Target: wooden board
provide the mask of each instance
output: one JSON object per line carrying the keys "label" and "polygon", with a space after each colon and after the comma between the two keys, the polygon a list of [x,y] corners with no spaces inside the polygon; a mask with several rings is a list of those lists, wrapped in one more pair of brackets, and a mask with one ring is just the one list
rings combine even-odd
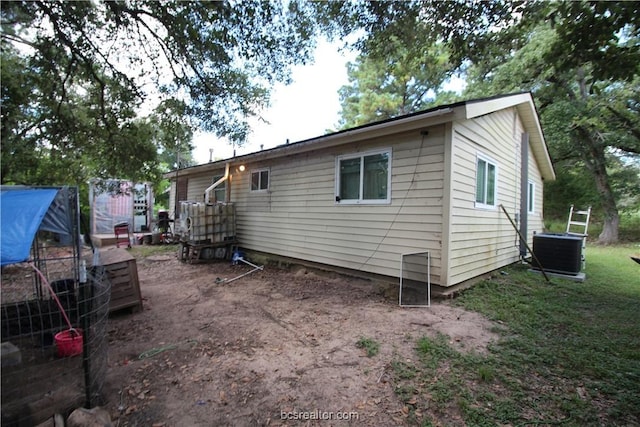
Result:
{"label": "wooden board", "polygon": [[135,258],[124,249],[109,249],[100,251],[100,258],[101,262],[105,268],[107,275],[111,283],[111,296],[109,310],[111,312],[127,308],[131,308],[137,311],[141,311],[143,307],[136,262]]}

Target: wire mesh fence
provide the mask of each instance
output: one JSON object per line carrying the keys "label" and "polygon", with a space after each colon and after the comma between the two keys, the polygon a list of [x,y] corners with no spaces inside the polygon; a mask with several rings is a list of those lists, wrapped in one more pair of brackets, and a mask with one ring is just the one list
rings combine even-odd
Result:
{"label": "wire mesh fence", "polygon": [[102,403],[101,393],[106,379],[107,361],[107,324],[109,308],[110,286],[104,268],[100,266],[89,268],[85,278],[84,269],[78,267],[82,262],[76,254],[58,246],[51,246],[48,254],[35,251],[36,256],[28,262],[2,267],[2,285],[0,323],[2,343],[1,398],[2,425],[36,425],[47,420],[55,413],[65,414],[78,407],[92,407]]}
{"label": "wire mesh fence", "polygon": [[430,252],[421,252],[417,253],[403,254],[401,257],[400,268],[399,305],[405,307],[427,307],[431,305],[430,256]]}

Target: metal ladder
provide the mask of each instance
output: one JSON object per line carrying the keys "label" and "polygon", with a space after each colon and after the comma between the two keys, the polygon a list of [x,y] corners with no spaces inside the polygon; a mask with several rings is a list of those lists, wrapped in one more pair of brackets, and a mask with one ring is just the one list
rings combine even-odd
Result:
{"label": "metal ladder", "polygon": [[[591,205],[585,210],[575,210],[573,205],[571,205],[566,230],[566,234],[583,238],[582,239],[582,251],[581,258],[583,270],[585,267],[585,259],[586,239],[588,235],[588,228],[591,212]],[[581,230],[577,232],[576,228],[581,228]]]}
{"label": "metal ladder", "polygon": [[[587,237],[588,233],[588,227],[590,218],[591,210],[591,206],[589,206],[587,210],[574,210],[574,205],[571,205],[570,210],[566,231],[566,234],[578,236]],[[582,232],[575,231],[575,227],[583,227]]]}

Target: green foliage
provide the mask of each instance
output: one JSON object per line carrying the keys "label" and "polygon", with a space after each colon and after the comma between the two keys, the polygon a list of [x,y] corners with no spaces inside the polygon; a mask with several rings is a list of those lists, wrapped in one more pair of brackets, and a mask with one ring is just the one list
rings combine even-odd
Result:
{"label": "green foliage", "polygon": [[[193,148],[190,144],[193,137],[193,126],[190,120],[188,112],[188,107],[185,102],[174,98],[162,100],[150,116],[150,123],[154,130],[153,136],[157,146],[161,148],[163,153],[167,153],[170,156],[180,156],[174,159],[166,156],[163,160],[171,163],[180,161],[181,164],[174,166],[183,167],[192,166],[194,162],[191,155],[191,151]],[[173,164],[169,165],[173,168]]]}
{"label": "green foliage", "polygon": [[522,3],[502,1],[484,2],[435,2],[405,1],[401,2],[348,2],[334,3],[321,11],[321,16],[335,21],[333,28],[338,34],[342,28],[343,35],[351,33],[357,28],[364,29],[363,36],[355,45],[361,49],[362,54],[355,63],[348,65],[350,84],[340,89],[340,96],[342,109],[339,127],[343,129],[418,111],[434,105],[455,101],[457,94],[443,90],[443,84],[454,75],[466,69],[469,59],[482,51],[493,50],[497,38],[502,38],[504,34],[491,31],[491,26],[502,26],[522,12]]}
{"label": "green foliage", "polygon": [[[556,181],[546,182],[544,189],[544,217],[549,220],[558,219],[566,220],[571,205],[582,208],[593,206],[592,214],[593,222],[603,221],[604,213],[600,203],[600,195],[594,182],[590,177],[585,176],[583,163],[579,161],[564,161],[556,163]],[[607,170],[611,184],[611,190],[622,212],[620,218],[622,228],[623,216],[628,216],[640,208],[640,168],[632,164],[628,165],[618,156],[610,153],[606,156],[607,162]]]}
{"label": "green foliage", "polygon": [[388,53],[383,57],[371,55],[360,55],[355,62],[348,64],[348,74],[350,85],[344,86],[339,90],[342,109],[339,127],[345,129],[417,111],[434,102],[436,96],[442,92],[442,85],[450,76],[451,65],[448,61],[448,54],[443,44],[426,45],[417,39],[407,45],[396,37],[392,37],[388,42]]}
{"label": "green foliage", "polygon": [[[133,93],[123,85],[120,76],[111,77],[93,69],[82,68],[76,59],[68,57],[64,46],[53,44],[34,51],[30,57],[12,47],[12,41],[2,35],[2,61],[12,64],[11,68],[2,67],[3,102],[2,107],[2,151],[3,163],[10,166],[2,170],[2,183],[37,184],[79,184],[85,182],[92,176],[127,176],[136,177],[149,175],[156,155],[156,149],[150,140],[151,129],[145,121],[136,119],[137,102]],[[21,88],[26,83],[31,93],[28,98],[21,97]]]}
{"label": "green foliage", "polygon": [[118,82],[120,87],[131,91],[131,96],[140,99],[145,96],[141,83],[150,82],[170,97],[181,94],[190,115],[199,122],[200,127],[241,140],[246,127],[241,116],[251,113],[266,101],[266,87],[254,78],[259,77],[262,82],[284,81],[288,80],[288,64],[307,60],[312,46],[313,24],[309,17],[311,10],[294,3],[286,5],[274,2],[203,2],[161,2],[140,0],[128,2],[12,2],[2,5],[3,41],[30,45],[36,56],[46,54],[51,46],[58,51],[58,56],[48,58],[56,62],[46,65],[60,65],[60,60],[66,59],[76,64],[66,77],[70,79],[80,72],[87,73],[94,83],[101,84],[101,77],[95,70]]}
{"label": "green foliage", "polygon": [[506,29],[515,21],[516,17],[539,8],[539,5],[503,0],[497,0],[488,2],[440,1],[428,2],[412,0],[399,2],[331,2],[328,7],[323,4],[317,7],[323,28],[328,28],[334,34],[345,37],[359,31],[362,36],[355,45],[363,52],[370,55],[384,57],[394,49],[395,42],[389,43],[394,37],[404,46],[411,47],[414,43],[428,46],[441,41],[451,48],[449,58],[453,69],[463,68],[467,61],[492,50],[497,45],[506,43],[509,37],[501,32],[495,32],[496,28]]}
{"label": "green foliage", "polygon": [[620,232],[621,240],[625,242],[640,242],[640,209],[635,211],[629,211],[625,212],[621,215],[620,222]]}
{"label": "green foliage", "polygon": [[[620,241],[625,243],[632,242],[636,242],[640,241],[640,211],[626,211],[621,214],[619,227]],[[568,210],[565,217],[557,219],[545,218],[545,228],[547,231],[561,233],[565,232],[567,223]],[[603,224],[603,219],[596,216],[590,222],[588,232],[589,234],[588,241],[592,243],[597,243],[597,236],[602,232]]]}
{"label": "green foliage", "polygon": [[589,95],[582,104],[568,100],[556,102],[543,110],[542,121],[556,166],[558,181],[549,185],[549,191],[545,203],[550,205],[549,211],[554,216],[562,212],[562,206],[559,211],[556,206],[571,201],[578,204],[595,206],[597,214],[604,218],[613,218],[618,210],[633,211],[637,209],[640,202],[640,195],[638,190],[640,183],[640,140],[618,116],[626,117],[635,115],[634,121],[640,119],[640,115],[631,108],[614,109],[624,100],[631,97],[633,83],[619,82],[608,87],[603,85],[603,90]]}
{"label": "green foliage", "polygon": [[[2,183],[57,184],[86,182],[91,177],[158,181],[168,161],[158,158],[158,151],[188,160],[193,129],[207,130],[241,143],[247,134],[247,119],[268,103],[268,88],[276,81],[289,81],[289,64],[305,62],[310,56],[316,28],[311,18],[314,8],[293,2],[165,2],[132,0],[120,2],[96,2],[18,1],[1,3],[2,105]],[[155,105],[157,109],[141,118],[141,108]]]}
{"label": "green foliage", "polygon": [[[532,91],[537,101],[546,138],[554,164],[562,182],[572,184],[571,190],[547,192],[553,212],[558,216],[562,202],[588,201],[600,212],[604,221],[601,242],[615,242],[618,237],[619,210],[637,208],[640,146],[640,10],[638,2],[419,2],[361,4],[356,7],[366,34],[360,45],[365,51],[357,67],[350,68],[351,86],[342,89],[343,127],[386,118],[424,108],[428,97],[411,103],[410,85],[401,83],[414,81],[426,82],[420,86],[436,96],[435,103],[450,101],[451,94],[438,94],[440,77],[460,73],[468,79],[464,99],[521,91]],[[420,66],[426,63],[432,64],[439,72],[425,79]],[[442,53],[442,58],[424,55],[420,49],[435,49]],[[348,6],[339,8],[344,13]]]}
{"label": "green foliage", "polygon": [[640,63],[640,50],[638,50],[638,37],[640,30],[640,7],[637,2],[617,1],[598,2],[578,1],[565,1],[563,2],[549,2],[534,15],[525,16],[524,20],[548,21],[558,37],[542,55],[542,60],[554,65],[555,71],[571,73],[585,64],[591,64],[591,73],[596,81],[631,80]]}
{"label": "green foliage", "polygon": [[600,240],[609,243],[617,241],[619,209],[636,209],[638,201],[638,188],[640,144],[638,96],[639,90],[639,62],[640,42],[636,3],[601,2],[597,3],[577,2],[546,3],[537,13],[527,14],[519,25],[518,50],[505,45],[506,55],[499,64],[490,57],[473,65],[470,73],[469,94],[483,94],[501,92],[506,88],[514,90],[532,90],[539,102],[542,124],[559,179],[557,184],[551,184],[545,202],[551,205],[544,211],[558,217],[564,211],[563,204],[578,203],[593,205],[603,218],[604,224]]}
{"label": "green foliage", "polygon": [[360,348],[365,350],[368,357],[372,357],[378,354],[380,346],[378,342],[371,338],[361,337],[356,343],[356,347]]}

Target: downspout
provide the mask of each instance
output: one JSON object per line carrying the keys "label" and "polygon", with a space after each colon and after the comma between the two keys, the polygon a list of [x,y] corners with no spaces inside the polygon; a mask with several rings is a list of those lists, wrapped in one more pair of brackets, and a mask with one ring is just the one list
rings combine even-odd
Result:
{"label": "downspout", "polygon": [[[528,203],[529,197],[528,190],[529,192],[528,177],[528,158],[529,138],[529,134],[525,132],[522,134],[521,145],[521,164],[520,207],[520,235],[527,239],[528,235]],[[527,242],[520,239],[520,255],[523,260],[527,256]]]}
{"label": "downspout", "polygon": [[178,176],[180,167],[179,150],[177,153],[176,167],[177,165],[175,176],[175,186],[174,207],[174,219],[178,219],[179,217],[179,210],[180,208],[178,204],[179,190],[179,185]]}
{"label": "downspout", "polygon": [[225,173],[223,177],[222,177],[206,189],[204,194],[205,198],[205,203],[209,205],[210,199],[210,193],[218,186],[222,183],[229,179],[229,172],[230,168],[229,163],[226,163],[225,168]]}

